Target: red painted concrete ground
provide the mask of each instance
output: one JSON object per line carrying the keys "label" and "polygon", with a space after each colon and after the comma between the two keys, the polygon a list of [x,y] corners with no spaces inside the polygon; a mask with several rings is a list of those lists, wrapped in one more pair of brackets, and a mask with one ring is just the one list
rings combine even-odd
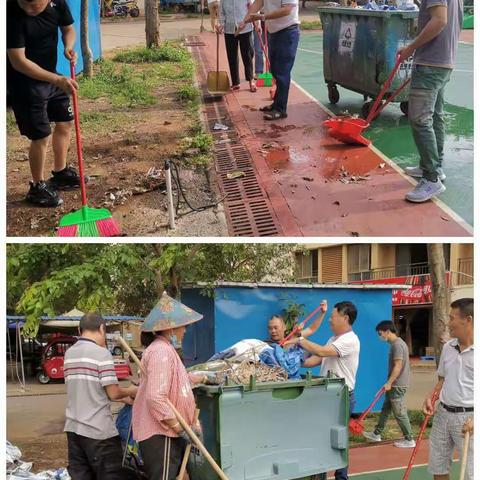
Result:
{"label": "red painted concrete ground", "polygon": [[[395,170],[395,165],[373,149],[362,147],[349,147],[330,138],[321,124],[329,116],[319,105],[300,89],[293,84],[290,93],[288,118],[274,122],[265,122],[257,108],[270,102],[268,88],[259,88],[257,93],[250,93],[243,82],[241,91],[225,95],[230,114],[239,133],[248,148],[253,160],[259,180],[266,192],[285,236],[471,236],[471,231],[447,207],[443,208],[436,203],[412,204],[405,201],[404,196],[413,187],[411,182]],[[201,39],[206,45],[198,47],[207,71],[215,69],[215,35],[203,32]],[[219,70],[228,70],[222,39]]]}

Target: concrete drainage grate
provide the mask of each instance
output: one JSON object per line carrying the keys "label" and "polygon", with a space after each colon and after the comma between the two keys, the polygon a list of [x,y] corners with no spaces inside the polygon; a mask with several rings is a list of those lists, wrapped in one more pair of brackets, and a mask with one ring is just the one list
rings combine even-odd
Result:
{"label": "concrete drainage grate", "polygon": [[[223,99],[213,100],[206,90],[206,75],[200,49],[201,43],[197,37],[193,36],[187,39],[186,45],[190,46],[193,54],[197,61],[197,72],[201,80],[204,97],[203,110],[209,129],[215,140],[214,148],[215,166],[219,188],[223,197],[227,195],[223,203],[230,233],[234,236],[277,236],[281,234],[277,221],[265,191],[259,183],[250,154],[241,141],[233,125],[227,108]],[[212,127],[218,122],[230,127],[225,131],[220,130],[216,131]],[[235,178],[228,178],[228,173],[242,172],[246,175]]]}

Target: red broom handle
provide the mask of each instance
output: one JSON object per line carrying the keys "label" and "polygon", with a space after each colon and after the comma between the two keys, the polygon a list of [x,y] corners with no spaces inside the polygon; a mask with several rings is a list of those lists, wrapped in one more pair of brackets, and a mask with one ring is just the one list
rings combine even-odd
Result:
{"label": "red broom handle", "polygon": [[289,334],[281,341],[279,345],[283,347],[286,342],[296,333],[300,330],[302,330],[307,322],[309,320],[322,308],[322,304],[320,304],[317,308],[306,317],[300,324],[295,326]]}
{"label": "red broom handle", "polygon": [[383,386],[377,393],[373,401],[372,402],[367,408],[360,416],[357,420],[358,422],[362,422],[374,406],[385,392],[385,388]]}
{"label": "red broom handle", "polygon": [[373,118],[376,118],[384,109],[387,105],[391,103],[394,98],[409,84],[411,80],[411,78],[409,78],[388,97],[388,98],[378,109]]}
{"label": "red broom handle", "polygon": [[265,56],[267,71],[270,72],[270,65],[268,57],[268,53],[265,46],[264,42],[262,40],[260,32],[257,30],[256,29],[254,25],[254,30],[255,30],[258,36],[261,46],[262,49]]}
{"label": "red broom handle", "polygon": [[366,120],[366,123],[370,123],[375,116],[377,112],[376,112],[387,90],[390,86],[396,74],[401,63],[399,54],[397,56],[395,65],[390,74],[387,80],[383,85],[382,88],[373,105]]}
{"label": "red broom handle", "polygon": [[[79,115],[78,98],[76,89],[74,89],[72,95],[73,107],[74,119],[76,138],[76,142],[77,154],[79,170],[80,181],[82,200],[82,205],[85,206],[87,205],[86,189],[85,185],[84,170],[83,154]],[[76,79],[75,70],[75,63],[70,61],[70,71],[71,77],[74,81]]]}
{"label": "red broom handle", "polygon": [[[417,437],[416,444],[412,452],[409,463],[405,472],[401,480],[408,480],[409,476],[412,469],[414,460],[419,449],[420,443],[431,415],[426,415],[421,427],[420,431]],[[435,390],[432,395],[431,399],[433,408],[435,408],[435,404],[438,399],[439,395],[439,391]]]}

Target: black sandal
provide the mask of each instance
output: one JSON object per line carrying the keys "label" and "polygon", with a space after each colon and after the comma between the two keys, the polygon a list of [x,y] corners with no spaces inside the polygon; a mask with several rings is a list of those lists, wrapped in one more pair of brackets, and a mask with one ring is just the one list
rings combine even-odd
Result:
{"label": "black sandal", "polygon": [[264,118],[264,119],[269,121],[282,119],[287,118],[287,114],[285,113],[279,112],[275,110],[273,110],[269,113],[265,113]]}
{"label": "black sandal", "polygon": [[274,109],[274,104],[272,103],[273,104],[269,105],[259,108],[259,111],[264,112],[272,112]]}

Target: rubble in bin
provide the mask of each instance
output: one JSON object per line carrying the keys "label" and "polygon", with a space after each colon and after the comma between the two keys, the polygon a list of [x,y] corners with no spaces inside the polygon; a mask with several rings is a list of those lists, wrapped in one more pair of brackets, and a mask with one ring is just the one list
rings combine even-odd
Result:
{"label": "rubble in bin", "polygon": [[252,376],[257,383],[272,382],[282,382],[288,380],[288,374],[282,367],[272,367],[259,362],[252,362],[245,360],[239,364],[227,364],[224,369],[217,372],[217,378],[220,383],[225,383],[227,378],[231,382],[244,385],[249,384]]}
{"label": "rubble in bin", "polygon": [[8,441],[6,443],[6,466],[7,480],[20,480],[24,479],[31,480],[71,480],[70,476],[65,468],[60,468],[56,470],[50,470],[37,473],[30,472],[33,466],[33,462],[26,462],[21,460],[22,455],[20,449]]}

